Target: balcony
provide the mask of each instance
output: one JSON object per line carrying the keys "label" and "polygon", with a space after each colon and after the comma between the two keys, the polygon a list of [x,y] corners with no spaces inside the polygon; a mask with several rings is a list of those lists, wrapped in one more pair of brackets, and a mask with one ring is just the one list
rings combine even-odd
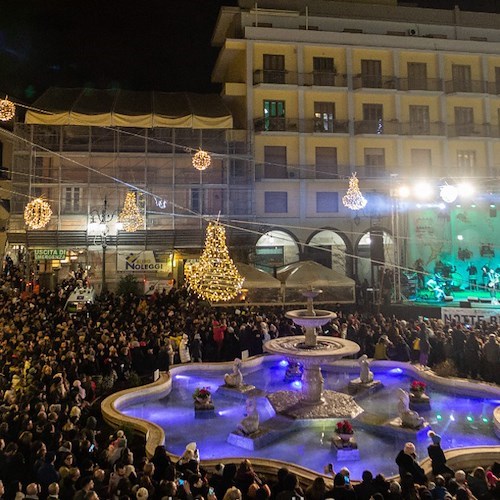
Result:
{"label": "balcony", "polygon": [[312,119],[305,119],[301,121],[300,131],[307,133],[349,133],[349,120],[325,120],[318,118],[314,118]]}
{"label": "balcony", "polygon": [[387,170],[385,166],[361,165],[363,166],[357,166],[353,168],[353,171],[356,172],[358,179],[381,179],[388,178],[390,174],[389,170]]}
{"label": "balcony", "polygon": [[299,126],[298,119],[288,119],[284,117],[260,117],[254,120],[254,128],[255,132],[299,132]]}
{"label": "balcony", "polygon": [[488,93],[492,95],[500,95],[500,81],[496,81],[498,82],[489,82],[487,83]]}
{"label": "balcony", "polygon": [[253,74],[253,85],[266,84],[293,85],[310,86],[341,87],[347,87],[347,76],[331,72],[322,72],[300,73],[284,70],[256,70]]}
{"label": "balcony", "polygon": [[490,137],[490,126],[487,124],[458,124],[454,125],[448,125],[448,137]]}
{"label": "balcony", "polygon": [[360,120],[355,122],[354,127],[354,131],[355,135],[364,134],[387,135],[398,135],[400,126],[399,122],[396,120],[392,121],[376,120]]}
{"label": "balcony", "polygon": [[487,93],[487,82],[480,80],[451,80],[445,82],[445,92],[449,94],[450,93]]}
{"label": "balcony", "polygon": [[445,136],[445,124],[440,122],[435,122],[433,123],[400,123],[400,135],[433,136]]}
{"label": "balcony", "polygon": [[443,92],[443,83],[442,79],[436,78],[420,78],[416,79],[402,78],[398,78],[398,90],[405,91],[426,91]]}
{"label": "balcony", "polygon": [[358,74],[353,77],[353,89],[368,88],[391,89],[398,89],[398,78],[393,75],[364,75]]}

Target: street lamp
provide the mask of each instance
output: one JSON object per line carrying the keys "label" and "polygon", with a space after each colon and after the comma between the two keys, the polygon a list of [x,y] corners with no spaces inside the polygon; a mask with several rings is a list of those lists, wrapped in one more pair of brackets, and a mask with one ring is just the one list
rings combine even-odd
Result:
{"label": "street lamp", "polygon": [[105,196],[102,209],[100,210],[95,209],[90,212],[90,224],[97,225],[100,231],[101,244],[102,248],[102,276],[101,293],[105,293],[107,291],[106,274],[106,258],[107,240],[107,236],[109,233],[109,229],[108,224],[113,220],[116,215],[116,212],[108,212],[107,199]]}

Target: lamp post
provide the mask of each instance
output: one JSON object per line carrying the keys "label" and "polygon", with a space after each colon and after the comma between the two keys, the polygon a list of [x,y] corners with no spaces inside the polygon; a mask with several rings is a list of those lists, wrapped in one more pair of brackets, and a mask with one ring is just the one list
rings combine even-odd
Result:
{"label": "lamp post", "polygon": [[106,274],[106,260],[107,238],[109,231],[108,224],[112,221],[116,214],[116,212],[108,212],[107,199],[105,196],[102,210],[92,210],[90,213],[90,223],[94,224],[98,223],[101,231],[100,238],[101,238],[102,254],[102,270],[101,293],[105,293],[107,291]]}

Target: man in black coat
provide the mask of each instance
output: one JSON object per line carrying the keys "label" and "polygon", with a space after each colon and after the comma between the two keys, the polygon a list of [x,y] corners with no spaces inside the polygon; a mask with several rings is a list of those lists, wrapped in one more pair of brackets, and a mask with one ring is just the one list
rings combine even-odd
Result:
{"label": "man in black coat", "polygon": [[415,444],[409,442],[404,445],[404,449],[400,451],[395,460],[399,468],[399,473],[402,478],[405,473],[411,473],[415,483],[423,485],[427,483],[427,478],[423,469],[418,463],[416,459],[416,453]]}

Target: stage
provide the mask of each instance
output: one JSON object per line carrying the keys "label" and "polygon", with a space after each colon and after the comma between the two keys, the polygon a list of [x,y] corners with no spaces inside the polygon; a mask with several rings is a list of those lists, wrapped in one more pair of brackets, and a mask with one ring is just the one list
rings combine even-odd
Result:
{"label": "stage", "polygon": [[424,289],[419,291],[414,295],[398,303],[394,303],[380,307],[381,312],[385,314],[393,314],[399,318],[418,319],[419,317],[438,318],[449,320],[453,318],[467,324],[472,324],[478,321],[487,320],[485,321],[500,323],[500,305],[499,301],[500,291],[497,291],[497,298],[491,298],[489,290],[454,290],[442,300],[436,299],[433,292]]}

